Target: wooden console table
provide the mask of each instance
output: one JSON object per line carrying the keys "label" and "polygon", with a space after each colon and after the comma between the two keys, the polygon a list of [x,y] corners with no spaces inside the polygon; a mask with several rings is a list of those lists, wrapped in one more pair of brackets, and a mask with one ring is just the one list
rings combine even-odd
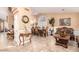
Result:
{"label": "wooden console table", "polygon": [[[29,39],[31,44],[31,37],[32,37],[31,33],[20,33],[19,38],[19,42],[20,40],[19,46],[20,46],[22,42],[24,47],[24,37],[29,37],[30,34],[31,36]],[[21,38],[22,36],[22,40]]]}

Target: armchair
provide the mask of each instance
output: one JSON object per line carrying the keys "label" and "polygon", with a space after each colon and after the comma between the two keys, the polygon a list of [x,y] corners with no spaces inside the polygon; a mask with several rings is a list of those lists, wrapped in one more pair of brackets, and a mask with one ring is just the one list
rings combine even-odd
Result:
{"label": "armchair", "polygon": [[75,38],[74,37],[74,36],[72,28],[63,27],[61,28],[57,28],[57,30],[54,36],[56,40],[56,45],[61,45],[65,47],[66,49],[68,46],[68,41]]}

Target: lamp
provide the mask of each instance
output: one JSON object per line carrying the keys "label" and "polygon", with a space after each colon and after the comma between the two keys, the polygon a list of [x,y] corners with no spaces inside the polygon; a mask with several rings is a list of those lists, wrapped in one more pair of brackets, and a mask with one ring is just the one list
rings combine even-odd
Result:
{"label": "lamp", "polygon": [[79,30],[75,30],[74,33],[75,36],[79,36]]}

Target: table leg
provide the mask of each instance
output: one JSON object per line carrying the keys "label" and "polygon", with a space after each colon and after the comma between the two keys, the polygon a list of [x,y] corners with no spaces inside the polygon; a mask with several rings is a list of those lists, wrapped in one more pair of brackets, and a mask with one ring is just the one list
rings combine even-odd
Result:
{"label": "table leg", "polygon": [[21,41],[20,37],[22,36],[19,36],[19,42],[20,40],[19,45],[20,46],[21,45]]}
{"label": "table leg", "polygon": [[[20,46],[22,42],[24,47],[24,36],[19,36],[19,42],[20,40],[19,46]],[[23,43],[20,38],[22,37]]]}

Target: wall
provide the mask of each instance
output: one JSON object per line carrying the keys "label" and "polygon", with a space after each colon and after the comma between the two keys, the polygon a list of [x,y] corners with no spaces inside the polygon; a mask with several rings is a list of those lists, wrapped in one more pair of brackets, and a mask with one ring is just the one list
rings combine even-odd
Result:
{"label": "wall", "polygon": [[[0,42],[1,40],[0,44],[0,48],[3,48],[7,47],[8,46],[7,42],[7,38],[6,33],[0,33],[1,34],[0,37]],[[8,8],[6,7],[0,7],[0,19],[4,20],[8,20],[7,19],[6,17],[8,16]],[[0,30],[4,30],[2,29],[3,27],[3,22],[1,20],[0,23],[1,29]],[[4,27],[6,27],[6,24],[4,24]],[[1,46],[2,46],[3,47],[1,47]]]}
{"label": "wall", "polygon": [[6,7],[0,7],[0,17],[2,20],[6,20],[6,16],[8,15],[8,8]]}
{"label": "wall", "polygon": [[12,29],[12,25],[14,24],[14,17],[12,13],[10,11],[8,17],[7,15],[7,20],[9,29]]}
{"label": "wall", "polygon": [[[14,39],[17,43],[18,45],[19,43],[19,34],[24,32],[24,33],[29,31],[26,31],[25,27],[28,28],[32,27],[31,26],[34,21],[35,18],[33,17],[31,13],[32,13],[31,9],[30,8],[26,8],[30,10],[27,10],[25,8],[19,7],[15,10],[18,11],[14,16],[14,26],[15,38]],[[25,25],[22,21],[22,17],[23,15],[27,15],[29,18],[29,22],[26,24]],[[31,30],[32,29],[30,29],[30,30]]]}
{"label": "wall", "polygon": [[[46,14],[39,14],[38,17],[42,15],[46,16],[48,21],[51,17],[54,17],[55,19],[55,27],[61,27],[63,26],[59,26],[59,19],[62,18],[71,18],[71,26],[67,26],[67,27],[71,27],[75,29],[78,29],[79,27],[79,14],[77,13],[55,13],[49,14],[50,13]],[[49,26],[49,23],[48,24]]]}

